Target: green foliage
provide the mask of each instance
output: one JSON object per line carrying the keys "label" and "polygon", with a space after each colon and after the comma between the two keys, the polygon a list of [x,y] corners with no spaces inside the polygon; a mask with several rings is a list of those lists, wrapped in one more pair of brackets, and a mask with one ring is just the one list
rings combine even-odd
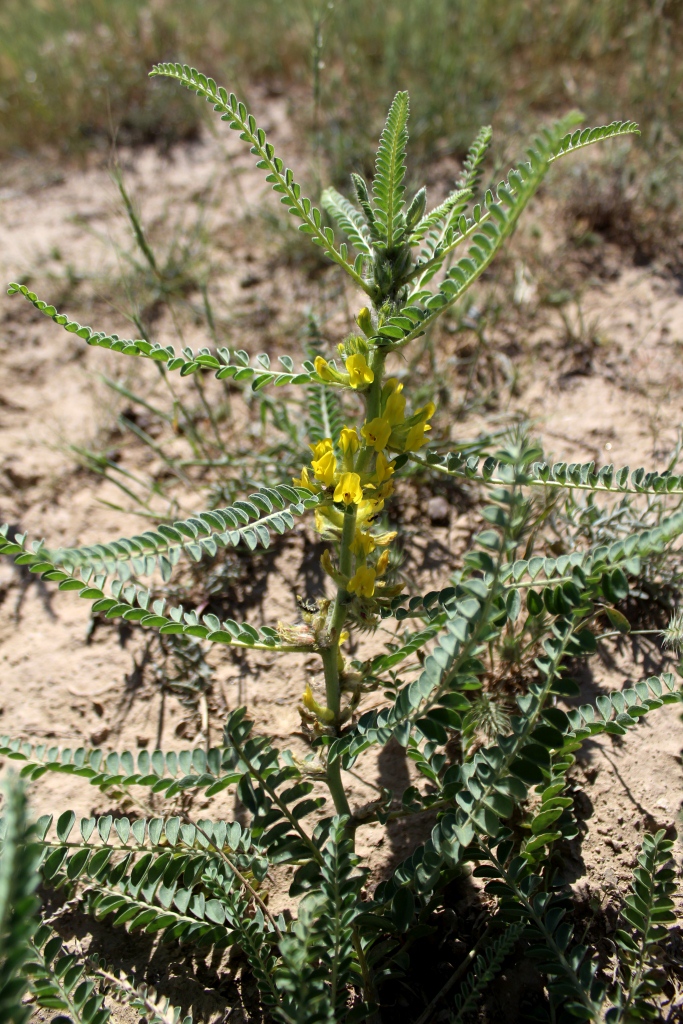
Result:
{"label": "green foliage", "polygon": [[656,1000],[661,991],[661,974],[658,963],[661,953],[661,945],[667,938],[667,925],[676,921],[672,896],[676,889],[676,871],[671,858],[673,843],[662,829],[654,835],[646,834],[638,856],[630,891],[625,898],[621,914],[623,926],[616,932],[616,941],[620,951],[621,986],[616,989],[615,1006],[608,1011],[606,1019],[609,1023],[636,1020],[656,1020],[659,1016]]}
{"label": "green foliage", "polygon": [[309,1024],[342,1021],[345,1017],[348,988],[356,983],[357,964],[355,955],[353,923],[359,912],[359,891],[364,875],[353,870],[357,861],[346,829],[347,821],[339,816],[330,821],[328,839],[322,851],[318,886],[301,901],[298,919],[290,934],[281,940],[282,965],[278,977],[278,985],[284,996],[278,1016],[288,1024]]}
{"label": "green foliage", "polygon": [[493,982],[500,970],[505,959],[510,953],[520,938],[522,927],[518,922],[507,926],[504,931],[485,948],[485,952],[477,956],[467,978],[454,998],[455,1012],[449,1017],[450,1024],[460,1024],[467,1019],[467,1016],[476,1010],[489,985]]}
{"label": "green foliage", "polygon": [[398,92],[392,103],[380,141],[377,153],[373,186],[374,214],[373,222],[376,235],[385,245],[388,252],[392,251],[400,240],[405,230],[407,218],[402,218],[405,188],[403,184],[406,172],[405,157],[408,138],[407,124],[409,112],[409,101],[407,92]]}
{"label": "green foliage", "polygon": [[[463,155],[472,132],[494,115],[526,129],[533,117],[540,88],[550,113],[564,107],[568,80],[576,90],[574,101],[592,119],[608,108],[616,94],[643,118],[656,118],[641,157],[664,212],[671,192],[660,184],[664,158],[674,170],[682,120],[678,74],[682,55],[676,5],[659,8],[632,0],[616,5],[610,0],[569,0],[549,18],[542,0],[501,4],[486,0],[474,6],[461,0],[394,0],[390,19],[381,0],[347,0],[326,9],[321,42],[325,68],[319,74],[322,107],[321,142],[337,180],[348,166],[371,168],[368,129],[399,87],[408,89],[421,119],[413,156],[430,163],[440,142],[447,139],[449,150]],[[230,0],[228,16],[219,0],[200,0],[190,8],[179,0],[168,0],[158,8],[127,0],[108,5],[96,0],[50,2],[5,0],[0,13],[0,104],[3,110],[0,145],[3,152],[30,150],[45,144],[69,151],[110,143],[112,127],[120,140],[170,142],[194,136],[201,120],[200,111],[187,95],[170,96],[158,83],[145,81],[145,71],[158,54],[181,53],[188,63],[198,62],[237,81],[269,80],[301,86],[301,76],[312,63],[314,11],[307,3],[282,4],[271,0]],[[297,129],[309,128],[310,103],[298,101],[293,110]]]}
{"label": "green foliage", "polygon": [[5,834],[0,857],[0,1020],[20,1024],[29,1019],[31,1009],[22,1002],[27,988],[26,963],[30,956],[32,939],[37,923],[38,902],[35,892],[38,882],[36,849],[26,817],[26,799],[24,789],[15,776],[9,775],[4,788],[4,816]]}
{"label": "green foliage", "polygon": [[[144,984],[136,984],[136,979],[127,977],[124,972],[115,973],[107,969],[106,961],[102,960],[91,967],[92,974],[97,978],[102,990],[118,998],[119,1002],[127,1004],[140,1013],[152,1024],[177,1024],[181,1019],[181,1011],[179,1007],[172,1006],[167,998],[157,996],[155,990]],[[182,1024],[192,1024],[192,1017],[189,1015],[182,1018]]]}
{"label": "green foliage", "polygon": [[41,312],[72,333],[83,339],[89,345],[105,348],[128,355],[149,359],[171,371],[179,371],[181,376],[193,375],[203,369],[214,371],[217,379],[229,378],[241,382],[250,381],[253,390],[257,391],[271,383],[277,386],[289,384],[305,384],[319,379],[311,362],[304,363],[302,371],[296,372],[291,358],[287,356],[280,357],[285,372],[271,370],[270,359],[266,352],[256,356],[256,365],[251,365],[249,355],[242,350],[231,352],[226,348],[219,348],[214,355],[208,347],[196,353],[185,347],[179,355],[171,346],[164,346],[141,339],[132,340],[122,339],[117,336],[93,331],[90,327],[80,325],[41,300],[24,285],[13,283],[8,286],[8,295],[21,294]]}
{"label": "green foliage", "polygon": [[[112,597],[105,597],[106,575],[93,573],[91,565],[80,570],[80,580],[74,572],[57,567],[44,552],[40,543],[35,543],[33,553],[26,551],[24,546],[25,538],[21,536],[21,542],[0,543],[0,553],[11,554],[19,565],[29,565],[29,571],[39,573],[43,579],[58,581],[60,590],[75,591],[84,599],[92,602],[93,613],[102,613],[107,618],[118,618],[137,623],[144,628],[153,628],[163,635],[175,634],[206,639],[211,642],[264,650],[292,650],[307,649],[315,646],[315,638],[309,635],[302,635],[299,643],[281,643],[281,633],[273,627],[263,627],[259,630],[247,623],[239,624],[230,619],[221,622],[214,614],[203,615],[201,621],[195,611],[184,612],[183,605],[168,609],[168,615],[164,614],[166,599],[152,600],[152,591],[131,583],[126,585],[119,579],[112,580],[110,586]],[[122,546],[120,550],[129,555],[130,550]],[[167,543],[167,539],[161,536],[160,543]]]}
{"label": "green foliage", "polygon": [[[524,485],[585,491],[643,494],[683,494],[683,478],[668,470],[662,473],[638,468],[632,471],[627,466],[617,469],[611,464],[597,469],[594,462],[579,464],[556,463],[551,466],[538,462],[528,467]],[[475,456],[466,456],[457,452],[444,455],[429,453],[425,463],[441,472],[471,480],[481,480],[487,483],[505,482],[509,479],[510,465],[490,455],[483,460]]]}
{"label": "green foliage", "polygon": [[308,391],[308,432],[311,442],[318,442],[328,438],[338,438],[345,422],[338,396],[334,391],[324,386],[313,385]]}
{"label": "green foliage", "polygon": [[[358,252],[350,257],[239,99],[188,65],[165,63],[153,69],[206,99],[246,144],[299,227],[364,293],[356,330],[341,345],[343,370],[315,348],[299,375],[284,356],[285,374],[273,372],[265,355],[253,366],[245,353],[174,351],[81,328],[18,284],[10,287],[87,343],[158,361],[168,369],[268,384],[306,384],[308,438],[313,456],[294,486],[276,481],[241,501],[117,541],[57,551],[2,528],[0,551],[37,576],[92,603],[92,611],[180,640],[320,658],[325,696],[307,686],[299,708],[306,754],[279,749],[255,731],[244,707],[227,714],[221,744],[208,750],[122,752],[50,747],[2,736],[0,750],[34,784],[50,771],[81,778],[127,809],[140,804],[138,789],[154,798],[153,811],[80,818],[69,809],[37,821],[35,839],[25,834],[19,790],[9,791],[2,843],[0,902],[10,1015],[24,989],[14,979],[27,959],[33,998],[83,1024],[105,1024],[104,992],[167,1024],[176,1024],[180,1013],[133,980],[64,950],[44,920],[33,941],[33,862],[39,859],[42,881],[98,920],[205,953],[238,947],[249,963],[266,1017],[290,1024],[352,1023],[382,1014],[384,987],[391,985],[419,1006],[433,1005],[411,966],[411,944],[431,933],[450,884],[475,863],[506,929],[479,959],[472,952],[470,973],[455,999],[455,1020],[479,1009],[486,986],[518,944],[535,961],[554,1013],[595,1020],[608,1009],[616,1021],[652,1002],[656,977],[652,965],[670,913],[669,847],[661,836],[647,842],[623,916],[634,932],[618,932],[626,996],[609,996],[594,951],[576,939],[572,900],[552,868],[557,845],[578,835],[568,786],[575,753],[587,739],[603,733],[622,735],[653,710],[682,699],[674,676],[666,671],[577,709],[566,706],[581,691],[566,672],[631,627],[621,608],[643,573],[683,534],[683,512],[643,521],[626,537],[545,558],[533,495],[537,487],[667,497],[680,492],[678,477],[587,466],[545,465],[540,448],[519,434],[479,464],[484,442],[450,455],[421,454],[434,405],[408,410],[396,377],[385,379],[385,360],[419,336],[486,272],[556,160],[585,146],[638,131],[630,120],[579,131],[574,113],[542,131],[502,183],[475,202],[491,132],[487,127],[475,139],[454,192],[428,213],[424,188],[405,203],[408,93],[397,93],[380,140],[373,186],[353,175],[359,210],[332,189],[322,201]],[[320,561],[335,595],[302,605],[300,621],[260,627],[174,606],[138,580],[157,571],[167,583],[183,552],[198,564],[229,546],[265,547],[307,512],[315,512],[315,528],[329,546]],[[389,556],[394,535],[377,521],[410,459],[434,470],[476,481],[486,492],[481,529],[446,589],[404,597]],[[432,832],[369,894],[355,846],[358,829],[425,813],[431,814]],[[404,747],[420,783],[351,809],[342,772],[360,768],[365,751],[394,742]],[[341,650],[347,631],[374,628],[393,619],[398,626],[385,654],[349,663]],[[192,792],[210,798],[230,787],[249,817],[248,824],[191,817]],[[513,699],[496,688],[513,645],[528,653]],[[273,872],[287,865],[292,913],[273,913],[268,902]],[[415,629],[397,624],[417,617]]]}
{"label": "green foliage", "polygon": [[320,212],[301,192],[301,187],[294,179],[293,172],[277,157],[271,144],[267,142],[265,132],[257,127],[256,122],[243,103],[239,102],[234,94],[228,94],[225,89],[217,87],[214,81],[186,65],[165,63],[155,66],[151,74],[172,77],[191,90],[210,102],[232,129],[240,132],[240,138],[249,143],[253,154],[258,157],[257,167],[268,172],[266,178],[280,198],[288,212],[300,221],[299,229],[310,237],[312,242],[322,248],[326,255],[345,269],[359,285],[364,286],[362,278],[358,272],[358,266],[349,263],[344,247],[338,250],[335,246],[333,233],[330,229],[323,226]]}
{"label": "green foliage", "polygon": [[128,563],[136,576],[152,574],[158,564],[164,578],[168,578],[182,551],[198,562],[206,555],[214,557],[219,547],[245,545],[252,551],[258,546],[267,547],[271,544],[271,532],[281,535],[294,526],[294,516],[300,516],[317,504],[316,498],[309,493],[284,484],[271,488],[265,488],[230,507],[203,512],[189,520],[160,525],[156,531],[149,531],[114,543],[60,551],[53,554],[55,565],[117,572],[123,580]]}
{"label": "green foliage", "polygon": [[32,993],[39,1006],[58,1011],[55,1019],[59,1021],[70,1021],[74,1024],[104,1024],[110,1018],[110,1010],[104,1006],[104,996],[96,991],[96,981],[86,975],[86,965],[80,962],[75,955],[67,953],[63,948],[61,939],[48,925],[42,925],[38,930],[32,943],[33,959],[27,966]]}
{"label": "green foliage", "polygon": [[562,1007],[577,1019],[594,1020],[598,1018],[604,996],[604,986],[595,978],[598,963],[592,959],[587,946],[572,942],[575,928],[567,918],[566,896],[544,885],[544,878],[533,870],[524,856],[510,857],[513,848],[508,832],[502,832],[486,845],[487,863],[476,868],[475,874],[491,879],[485,889],[499,899],[501,917],[514,921],[524,920],[526,926],[524,934],[529,943],[528,952],[548,979],[548,990],[552,1007]]}

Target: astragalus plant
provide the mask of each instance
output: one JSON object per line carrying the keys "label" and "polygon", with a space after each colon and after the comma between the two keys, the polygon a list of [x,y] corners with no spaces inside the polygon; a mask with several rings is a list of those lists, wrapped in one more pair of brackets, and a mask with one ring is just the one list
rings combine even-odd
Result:
{"label": "astragalus plant", "polygon": [[[0,900],[5,954],[2,1015],[20,1019],[22,994],[85,1023],[105,1020],[104,992],[130,1002],[150,1020],[175,1020],[180,1012],[103,963],[70,953],[36,909],[34,861],[47,889],[62,888],[94,917],[192,948],[240,948],[258,985],[263,1017],[289,1023],[389,1019],[463,1019],[479,1007],[504,960],[522,955],[536,959],[546,992],[538,1019],[625,1020],[656,1012],[655,961],[671,917],[669,839],[647,836],[619,933],[620,965],[610,981],[574,931],[571,899],[557,878],[553,846],[578,834],[566,776],[583,741],[602,733],[623,734],[652,709],[679,700],[673,675],[665,673],[573,711],[559,706],[579,691],[564,666],[587,657],[628,623],[616,607],[650,555],[663,552],[683,530],[680,512],[621,541],[547,559],[529,549],[535,492],[681,495],[683,482],[672,474],[541,462],[538,448],[521,439],[486,457],[429,450],[431,402],[418,407],[392,370],[400,356],[486,272],[554,162],[591,144],[638,131],[631,121],[581,131],[575,114],[542,131],[504,182],[476,199],[491,129],[481,129],[453,192],[428,212],[424,187],[408,200],[404,187],[409,96],[397,93],[380,140],[372,186],[353,174],[356,205],[329,188],[321,203],[347,240],[340,243],[241,102],[194,69],[167,63],[153,69],[202,96],[241,137],[299,227],[354,282],[360,297],[355,325],[335,355],[296,366],[221,348],[177,351],[145,340],[127,340],[80,325],[16,283],[9,288],[86,343],[161,363],[165,371],[250,381],[255,389],[286,385],[311,389],[315,428],[298,479],[276,480],[240,501],[112,542],[63,551],[4,532],[0,550],[30,571],[91,603],[93,612],[139,624],[140,628],[256,651],[320,656],[320,686],[306,688],[300,708],[310,747],[305,758],[274,747],[240,707],[226,717],[222,744],[209,750],[118,752],[53,748],[4,737],[1,750],[34,785],[48,771],[68,772],[131,806],[144,806],[145,788],[168,802],[168,816],[77,817],[69,808],[27,827],[22,794],[15,781],[8,790]],[[328,545],[321,560],[330,588],[290,622],[259,627],[167,605],[139,580],[159,570],[166,581],[185,555],[198,562],[232,545],[265,546],[305,516]],[[395,482],[408,465],[478,483],[488,491],[484,527],[441,592],[406,593],[397,576],[390,519]],[[433,934],[449,883],[472,872],[486,889],[488,910],[472,951],[442,994],[427,991],[410,964],[420,941]],[[372,822],[402,821],[416,815],[433,824],[429,838],[373,890],[355,850],[355,835]],[[422,782],[354,810],[346,794],[345,772],[363,772],[365,752],[397,741],[408,753]],[[249,813],[249,827],[225,820],[192,819],[177,796],[198,789],[208,798],[232,786]],[[529,653],[515,711],[498,709],[484,684],[514,646]],[[404,624],[397,644],[387,654],[352,663],[344,653],[349,634],[392,618]],[[269,910],[270,868],[292,864],[293,916]]]}

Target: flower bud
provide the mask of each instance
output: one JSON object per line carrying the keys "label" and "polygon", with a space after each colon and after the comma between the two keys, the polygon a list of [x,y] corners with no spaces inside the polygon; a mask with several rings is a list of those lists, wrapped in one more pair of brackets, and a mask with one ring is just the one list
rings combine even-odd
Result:
{"label": "flower bud", "polygon": [[371,337],[374,333],[371,313],[367,307],[363,307],[359,312],[356,318],[356,322],[365,335],[367,337]]}
{"label": "flower bud", "polygon": [[328,724],[334,721],[334,714],[330,709],[319,704],[316,700],[308,683],[301,699],[304,706],[322,722]]}

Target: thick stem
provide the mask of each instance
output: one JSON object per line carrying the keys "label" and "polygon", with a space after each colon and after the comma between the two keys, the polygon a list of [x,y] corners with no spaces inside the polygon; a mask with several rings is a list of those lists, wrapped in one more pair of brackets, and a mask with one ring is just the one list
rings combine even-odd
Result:
{"label": "thick stem", "polygon": [[[387,353],[382,349],[376,349],[373,353],[370,364],[375,379],[366,393],[366,418],[368,422],[380,415],[384,365]],[[366,446],[359,452],[356,464],[356,472],[361,473],[365,470],[369,459],[373,453],[374,449]]]}
{"label": "thick stem", "polygon": [[[335,714],[335,726],[338,726],[339,710],[339,693],[338,660],[339,638],[346,618],[348,605],[352,597],[343,585],[337,588],[335,600],[331,610],[328,628],[331,646],[322,652],[325,669],[327,705]],[[352,576],[352,554],[351,547],[355,538],[357,506],[353,503],[346,507],[345,511],[340,545],[339,566],[340,572],[347,577]],[[334,653],[333,659],[330,652]]]}
{"label": "thick stem", "polygon": [[[339,758],[327,766],[327,776],[326,780],[337,814],[345,816],[351,817],[351,812],[350,808],[341,777],[341,764]],[[354,830],[350,828],[348,830],[349,837],[353,840],[354,836]]]}
{"label": "thick stem", "polygon": [[[339,672],[339,639],[347,613],[348,604],[351,597],[345,587],[339,586],[332,609],[328,627],[331,645],[321,651],[325,677],[327,707],[334,713],[334,732],[338,733],[340,725],[341,698]],[[351,503],[345,511],[340,548],[340,571],[347,577],[351,575],[352,561],[351,545],[355,535],[357,505]],[[327,782],[337,813],[347,815],[351,814],[341,778],[341,766],[338,760],[327,766]]]}
{"label": "thick stem", "polygon": [[386,357],[386,352],[384,349],[376,348],[373,354],[370,365],[374,375],[374,379],[367,393],[367,416],[368,420],[372,419],[380,415],[380,403],[383,380],[384,365]]}
{"label": "thick stem", "polygon": [[[339,645],[336,641],[332,646],[323,650],[322,655],[325,678],[327,707],[334,712],[335,717],[334,721],[335,733],[339,731],[340,709],[339,653]],[[327,766],[327,783],[337,814],[351,816],[350,808],[341,777],[341,764],[339,758]],[[343,612],[342,623],[346,613],[346,605],[340,605]]]}
{"label": "thick stem", "polygon": [[[339,639],[347,615],[348,605],[352,597],[344,586],[339,586],[331,611],[328,626],[330,646],[322,650],[326,692],[326,705],[333,712],[335,734],[339,733],[340,726],[341,698],[339,671]],[[339,563],[340,572],[347,577],[352,576],[353,558],[351,548],[355,537],[357,509],[356,504],[350,504],[345,510],[340,546]],[[369,420],[379,415],[381,406],[382,377],[386,353],[380,349],[375,349],[370,364],[374,374],[374,380],[367,393],[366,400],[366,415]],[[327,768],[327,783],[338,814],[351,815],[350,809],[341,778],[341,764],[337,759]],[[365,448],[360,451],[356,464],[356,473],[362,473],[373,449]]]}

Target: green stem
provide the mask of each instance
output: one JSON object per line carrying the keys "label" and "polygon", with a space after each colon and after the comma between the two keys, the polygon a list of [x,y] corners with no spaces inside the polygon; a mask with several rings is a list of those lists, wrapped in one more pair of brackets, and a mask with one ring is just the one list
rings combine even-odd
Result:
{"label": "green stem", "polygon": [[363,948],[358,925],[353,925],[353,943],[361,971],[363,982],[363,993],[367,1002],[370,1007],[370,1017],[367,1019],[370,1023],[378,1021],[376,997],[371,971]]}
{"label": "green stem", "polygon": [[536,927],[554,957],[564,972],[567,980],[574,990],[576,996],[583,1005],[588,1015],[586,1019],[596,1021],[601,1017],[600,1004],[594,1001],[590,992],[590,984],[587,991],[586,986],[579,976],[569,957],[565,955],[565,947],[558,944],[552,930],[548,926],[542,914],[537,912],[533,903],[497,856],[489,848],[488,856],[492,864],[496,866],[505,882],[513,892],[524,909],[527,917]]}
{"label": "green stem", "polygon": [[[339,673],[339,640],[346,617],[351,596],[343,586],[338,586],[337,592],[330,616],[328,628],[331,644],[322,650],[322,656],[325,679],[327,707],[334,713],[334,733],[338,734],[340,726],[341,699]],[[351,577],[352,561],[351,547],[355,536],[357,506],[354,503],[346,507],[340,547],[340,572],[347,577]],[[327,783],[338,814],[351,815],[350,809],[341,778],[341,766],[338,759],[327,768]]]}
{"label": "green stem", "polygon": [[[387,353],[384,349],[376,348],[373,353],[369,364],[375,377],[366,394],[366,418],[368,422],[380,415],[384,365]],[[356,472],[360,474],[365,470],[368,460],[373,453],[374,449],[366,446],[359,452],[356,464]]]}
{"label": "green stem", "polygon": [[[339,640],[352,597],[344,586],[338,586],[328,623],[330,645],[322,650],[322,654],[326,691],[326,704],[334,716],[334,731],[338,736],[341,723],[341,698],[339,672]],[[357,509],[354,503],[345,508],[339,557],[339,570],[346,577],[351,577],[353,565],[351,546],[355,538]],[[384,350],[377,348],[373,352],[370,364],[374,374],[374,379],[366,395],[366,416],[369,421],[380,414],[383,370],[386,354]],[[327,783],[338,814],[352,816],[341,778],[341,766],[339,760],[335,760],[327,769]],[[372,450],[366,447],[359,452],[355,472],[362,473]]]}
{"label": "green stem", "polygon": [[367,394],[367,416],[368,420],[380,415],[380,402],[383,383],[383,375],[386,352],[384,349],[378,348],[374,351],[371,361],[371,368],[374,374],[374,379]]}
{"label": "green stem", "polygon": [[288,806],[282,800],[268,780],[255,766],[240,743],[233,735],[231,741],[240,758],[246,765],[250,772],[259,782],[268,793],[273,802],[298,833],[301,838],[310,849],[317,862],[322,864],[322,857],[320,851],[314,842],[301,825],[298,819],[294,817]]}
{"label": "green stem", "polygon": [[[336,759],[332,764],[327,766],[327,784],[334,803],[336,812],[340,815],[351,816],[350,808],[341,777],[341,767],[340,760]],[[353,839],[354,833],[352,829],[349,829],[349,836]]]}

